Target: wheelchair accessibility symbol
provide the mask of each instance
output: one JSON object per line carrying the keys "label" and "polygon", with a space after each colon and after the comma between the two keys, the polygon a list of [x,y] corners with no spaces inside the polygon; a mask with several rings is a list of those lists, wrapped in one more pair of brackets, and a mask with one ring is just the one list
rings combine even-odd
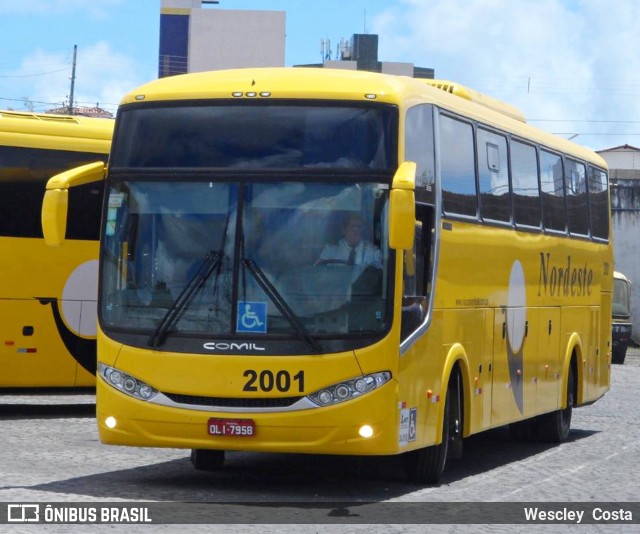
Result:
{"label": "wheelchair accessibility symbol", "polygon": [[266,333],[267,329],[267,302],[254,302],[238,301],[236,329],[237,333]]}

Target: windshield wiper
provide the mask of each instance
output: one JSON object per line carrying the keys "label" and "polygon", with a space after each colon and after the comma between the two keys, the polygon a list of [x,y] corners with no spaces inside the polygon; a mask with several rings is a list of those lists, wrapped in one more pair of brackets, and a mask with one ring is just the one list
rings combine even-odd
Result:
{"label": "windshield wiper", "polygon": [[167,336],[168,331],[176,322],[182,313],[190,303],[198,291],[205,283],[214,271],[220,266],[224,253],[221,251],[210,251],[205,257],[199,269],[188,282],[175,301],[162,318],[154,333],[148,339],[147,344],[152,347],[158,347],[163,344]]}
{"label": "windshield wiper", "polygon": [[254,260],[243,258],[241,261],[242,265],[248,267],[255,279],[282,314],[289,322],[293,327],[298,335],[316,352],[320,352],[321,348],[316,339],[311,336],[298,317],[275,287],[273,286],[264,273]]}

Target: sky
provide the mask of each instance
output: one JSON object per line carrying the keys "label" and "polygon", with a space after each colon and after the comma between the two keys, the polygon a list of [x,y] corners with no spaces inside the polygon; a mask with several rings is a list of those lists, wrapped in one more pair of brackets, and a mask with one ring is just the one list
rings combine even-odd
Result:
{"label": "sky", "polygon": [[[220,0],[220,4],[207,9],[256,9],[286,11],[285,65],[321,62],[320,39],[330,39],[333,50],[341,38],[349,39],[354,33],[371,33],[379,35],[379,60],[409,62],[434,69],[436,78],[452,80],[517,106],[531,124],[599,151],[624,144],[640,146],[640,4],[635,0],[326,0],[322,1],[284,0]],[[157,76],[160,0],[0,0],[0,109],[45,111],[62,105],[69,97],[74,44],[78,46],[74,98],[79,106],[99,106],[114,113],[122,95]]]}

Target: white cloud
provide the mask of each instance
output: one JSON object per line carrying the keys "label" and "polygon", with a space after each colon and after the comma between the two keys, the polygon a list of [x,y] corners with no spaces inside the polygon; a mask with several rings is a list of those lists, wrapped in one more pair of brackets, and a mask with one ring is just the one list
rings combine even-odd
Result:
{"label": "white cloud", "polygon": [[[400,0],[398,5],[383,12],[373,21],[373,31],[380,35],[381,58],[402,57],[420,66],[436,68],[436,77],[449,78],[516,105],[531,119],[561,119],[565,122],[533,123],[552,132],[583,133],[576,141],[598,148],[623,143],[639,143],[640,124],[621,124],[614,121],[640,117],[639,80],[640,55],[635,54],[640,27],[636,0],[431,0]],[[618,133],[626,132],[627,141],[609,136],[589,136],[583,134],[599,132]],[[568,122],[589,120],[609,122]]]}
{"label": "white cloud", "polygon": [[[69,80],[71,73],[71,58],[61,54],[53,54],[37,49],[34,53],[22,59],[20,66],[17,70],[9,74],[11,82],[13,87],[24,88],[24,95],[34,102],[38,111],[42,110],[43,106],[47,107],[51,104],[61,105],[67,97],[70,85]],[[17,95],[20,89],[14,89],[13,95]]]}
{"label": "white cloud", "polygon": [[[155,73],[141,74],[134,58],[114,51],[109,43],[99,42],[91,46],[79,48],[77,54],[74,93],[74,101],[80,106],[93,106],[97,103],[107,110],[114,112],[122,96],[130,90],[153,77]],[[27,76],[29,91],[29,99],[35,102],[36,111],[40,111],[59,106],[68,101],[71,87],[72,59],[72,51],[68,55],[52,54],[39,50],[22,60],[20,68],[12,74],[14,80],[20,80],[20,76]],[[32,73],[47,73],[39,76],[31,77]],[[21,108],[21,104],[15,102],[14,107]]]}
{"label": "white cloud", "polygon": [[98,102],[113,111],[124,94],[156,74],[141,74],[135,59],[112,49],[111,45],[105,42],[101,42],[78,52],[78,63],[76,71],[76,100],[88,106]]}

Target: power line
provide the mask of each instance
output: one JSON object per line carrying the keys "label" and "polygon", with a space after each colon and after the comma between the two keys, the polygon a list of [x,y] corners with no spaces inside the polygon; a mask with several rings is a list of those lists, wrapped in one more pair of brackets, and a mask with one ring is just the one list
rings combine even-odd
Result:
{"label": "power line", "polygon": [[586,123],[601,123],[624,124],[640,124],[640,121],[620,120],[608,120],[578,119],[527,119],[527,122],[570,122],[575,123],[579,122]]}
{"label": "power line", "polygon": [[26,97],[22,98],[10,98],[0,97],[0,100],[4,101],[15,102],[21,102],[23,103],[27,101],[34,104],[51,105],[53,105],[57,103],[55,102],[49,102],[32,100]]}
{"label": "power line", "polygon": [[623,132],[625,133],[615,132],[595,132],[591,133],[569,132],[553,132],[553,135],[571,135],[576,137],[579,136],[636,136],[640,136],[640,133],[631,133]]}
{"label": "power line", "polygon": [[68,70],[67,66],[66,68],[45,72],[32,74],[14,75],[0,75],[0,78],[22,78],[35,77],[47,75],[64,71]]}

